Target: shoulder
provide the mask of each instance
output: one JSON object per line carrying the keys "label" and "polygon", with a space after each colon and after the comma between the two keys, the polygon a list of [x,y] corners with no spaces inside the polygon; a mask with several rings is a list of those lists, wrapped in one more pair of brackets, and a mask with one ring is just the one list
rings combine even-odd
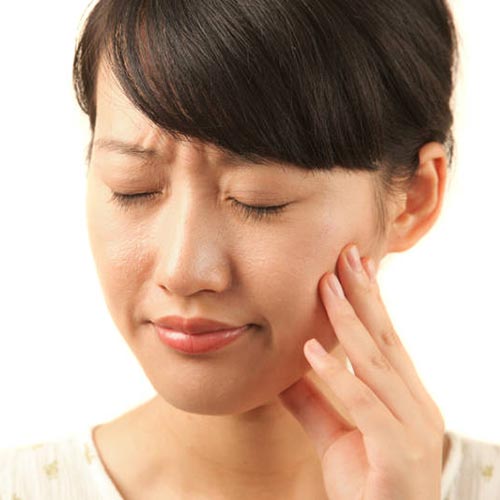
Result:
{"label": "shoulder", "polygon": [[[37,492],[37,498],[63,499],[68,500],[93,499],[102,498],[92,489],[94,473],[92,466],[96,459],[95,451],[87,440],[87,431],[74,433],[56,440],[38,443],[26,446],[0,450],[0,499],[7,498],[18,498],[22,500],[33,498],[33,493]],[[70,491],[72,496],[67,496]]]}
{"label": "shoulder", "polygon": [[456,432],[449,431],[450,443],[449,457],[443,475],[443,500],[462,500],[471,498],[480,498],[484,500],[495,500],[500,498],[500,443],[482,441]]}

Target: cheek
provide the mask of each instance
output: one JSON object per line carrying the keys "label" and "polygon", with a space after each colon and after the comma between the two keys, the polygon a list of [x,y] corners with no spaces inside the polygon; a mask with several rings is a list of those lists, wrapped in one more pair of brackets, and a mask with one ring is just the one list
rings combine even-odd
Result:
{"label": "cheek", "polygon": [[129,221],[125,222],[116,216],[116,210],[107,204],[107,197],[103,189],[97,188],[93,189],[89,188],[87,196],[87,225],[91,249],[99,278],[107,305],[115,321],[120,322],[119,316],[128,310],[133,310],[146,280],[147,254],[146,226]]}
{"label": "cheek", "polygon": [[327,237],[324,226],[305,224],[285,233],[278,232],[268,238],[253,238],[253,247],[247,246],[249,258],[240,262],[241,270],[246,272],[242,276],[242,286],[254,299],[253,310],[259,313],[256,323],[260,319],[268,331],[269,340],[275,344],[280,355],[298,356],[302,357],[301,350],[304,342],[319,332],[327,332],[331,335],[332,331],[318,292],[318,282],[324,273],[334,269],[339,253],[345,239],[338,231],[331,230]]}
{"label": "cheek", "polygon": [[246,263],[245,267],[251,271],[246,288],[253,288],[252,296],[257,297],[259,303],[257,309],[267,321],[272,341],[278,344],[281,352],[296,353],[301,352],[303,344],[308,338],[316,337],[330,350],[336,343],[336,337],[319,295],[318,282],[325,273],[335,270],[337,261],[343,248],[351,242],[356,242],[362,250],[369,247],[373,238],[374,228],[366,223],[367,211],[359,211],[353,216],[339,218],[339,222],[332,221],[329,217],[322,220],[315,218],[315,224],[304,224],[296,230],[267,242],[259,240],[258,254],[260,258],[256,261]]}

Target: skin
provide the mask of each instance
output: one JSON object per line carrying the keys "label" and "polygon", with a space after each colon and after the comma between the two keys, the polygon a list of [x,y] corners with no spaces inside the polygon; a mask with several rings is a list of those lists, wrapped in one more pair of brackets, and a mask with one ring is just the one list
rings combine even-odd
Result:
{"label": "skin", "polygon": [[[376,270],[385,255],[412,247],[433,225],[440,212],[446,181],[446,154],[441,144],[430,143],[421,148],[419,173],[407,191],[385,201],[388,216],[385,234],[379,234],[375,197],[378,175],[370,172],[348,173],[341,169],[313,175],[291,165],[229,165],[216,147],[194,141],[177,141],[157,128],[128,101],[104,63],[99,70],[97,89],[97,119],[87,179],[87,217],[90,243],[109,313],[158,394],[148,402],[94,429],[94,441],[107,471],[125,500],[163,497],[224,499],[245,498],[338,498],[332,461],[325,470],[325,450],[329,449],[328,426],[352,430],[359,426],[359,411],[347,394],[356,394],[352,380],[324,364],[315,366],[304,344],[314,336],[343,367],[348,352],[359,382],[369,386],[381,378],[378,372],[366,369],[363,347],[373,332],[366,328],[364,344],[353,339],[356,328],[335,327],[336,309],[320,289],[328,273],[335,271],[344,285],[353,318],[367,318],[367,311],[377,311],[381,329],[390,323],[374,284],[370,294],[341,267],[346,251],[355,243],[364,261],[370,256]],[[200,357],[184,355],[160,344],[150,321],[169,314],[210,317],[236,325],[253,323],[259,326],[222,350]],[[290,205],[274,219],[248,220],[231,203],[230,197],[249,205]],[[137,154],[123,154],[97,145],[106,137],[129,142],[158,151],[145,165]],[[157,197],[126,209],[110,200],[113,192],[129,193],[160,192]],[[425,402],[438,429],[442,417],[430,398]],[[401,349],[390,360],[410,372],[410,358],[402,358]],[[437,464],[446,460],[448,443],[441,435]],[[356,476],[356,487],[373,477],[366,469]],[[364,454],[358,434],[353,448],[360,457]],[[388,386],[396,387],[400,381],[393,372]],[[326,408],[314,390],[323,394]],[[379,485],[387,479],[376,475]],[[377,321],[369,327],[376,332]]]}

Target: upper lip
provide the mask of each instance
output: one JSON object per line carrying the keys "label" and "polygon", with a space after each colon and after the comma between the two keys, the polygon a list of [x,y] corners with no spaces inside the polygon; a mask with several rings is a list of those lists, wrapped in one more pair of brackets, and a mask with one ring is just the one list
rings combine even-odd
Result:
{"label": "upper lip", "polygon": [[153,321],[158,326],[189,334],[198,334],[223,330],[236,329],[247,325],[233,325],[222,322],[200,317],[190,318],[185,318],[178,316],[166,316]]}

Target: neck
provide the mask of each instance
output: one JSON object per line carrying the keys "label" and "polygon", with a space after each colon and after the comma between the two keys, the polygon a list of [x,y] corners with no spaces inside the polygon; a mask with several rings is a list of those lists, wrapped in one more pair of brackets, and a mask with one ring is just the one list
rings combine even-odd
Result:
{"label": "neck", "polygon": [[[321,462],[309,438],[299,423],[283,406],[278,398],[265,405],[240,414],[226,415],[201,415],[182,411],[165,402],[159,395],[110,423],[99,426],[95,439],[108,472],[125,498],[135,498],[133,492],[141,492],[141,498],[156,498],[173,494],[182,497],[197,494],[204,497],[235,498],[239,496],[260,498],[264,497],[297,499],[310,498],[327,499],[323,487]],[[328,387],[311,371],[308,375],[349,424],[353,421]],[[443,469],[448,456],[449,442],[446,435],[443,450]],[[149,497],[145,491],[153,492]]]}
{"label": "neck", "polygon": [[178,491],[186,487],[192,495],[194,488],[206,497],[208,491],[220,495],[222,489],[226,488],[228,498],[235,498],[238,492],[256,491],[256,497],[275,492],[277,498],[288,492],[287,498],[300,498],[299,492],[310,491],[311,484],[322,486],[321,464],[312,444],[300,425],[278,400],[239,415],[208,416],[188,413],[173,407],[157,396],[144,405],[140,419],[142,440],[146,440],[151,470],[156,470],[159,477],[168,477],[170,484],[175,483]]}

